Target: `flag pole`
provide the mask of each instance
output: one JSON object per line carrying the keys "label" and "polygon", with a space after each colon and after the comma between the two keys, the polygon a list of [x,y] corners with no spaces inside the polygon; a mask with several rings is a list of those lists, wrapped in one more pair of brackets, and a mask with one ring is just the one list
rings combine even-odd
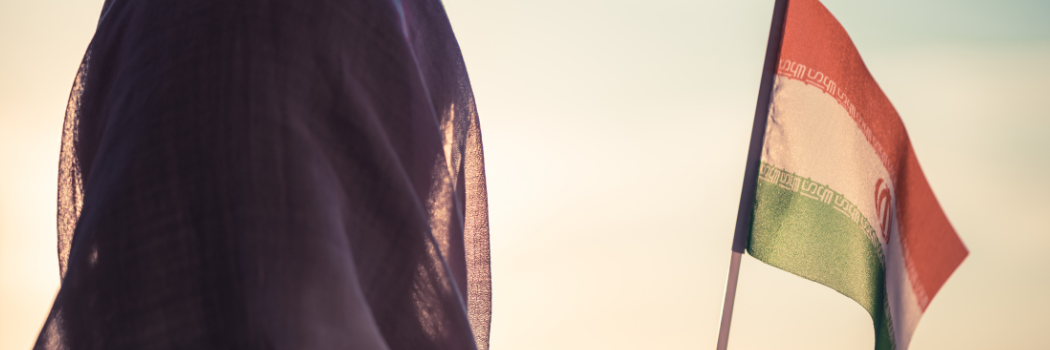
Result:
{"label": "flag pole", "polygon": [[746,248],[750,228],[758,174],[774,78],[777,69],[788,0],[776,0],[773,13],[760,85],[757,104],[754,118],[744,179],[733,241],[730,265],[723,306],[717,346],[717,350],[723,350],[727,348],[730,327],[742,254]]}

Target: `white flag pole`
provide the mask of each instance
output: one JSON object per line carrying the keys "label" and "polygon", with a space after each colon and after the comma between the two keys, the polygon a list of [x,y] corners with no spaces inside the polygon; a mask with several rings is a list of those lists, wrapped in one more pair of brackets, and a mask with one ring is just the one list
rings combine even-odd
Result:
{"label": "white flag pole", "polygon": [[758,174],[774,78],[777,69],[788,0],[776,0],[773,13],[765,58],[751,136],[743,186],[736,224],[732,249],[729,273],[725,293],[718,339],[717,350],[723,350],[727,348],[730,327],[742,254],[745,250],[750,229]]}

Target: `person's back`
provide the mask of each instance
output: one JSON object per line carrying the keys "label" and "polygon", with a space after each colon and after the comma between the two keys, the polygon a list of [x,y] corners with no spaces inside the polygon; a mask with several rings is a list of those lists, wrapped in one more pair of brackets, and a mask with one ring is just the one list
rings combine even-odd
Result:
{"label": "person's back", "polygon": [[195,348],[323,349],[487,349],[490,301],[487,206],[479,124],[463,60],[439,1],[232,0],[226,1],[108,1],[72,92],[63,137],[59,202],[59,251],[64,283],[37,343],[37,349],[156,349]]}

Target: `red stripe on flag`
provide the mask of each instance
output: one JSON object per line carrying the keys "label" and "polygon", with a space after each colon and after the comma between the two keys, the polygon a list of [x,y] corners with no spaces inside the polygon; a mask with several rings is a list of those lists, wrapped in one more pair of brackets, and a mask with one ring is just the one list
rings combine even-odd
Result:
{"label": "red stripe on flag", "polygon": [[951,274],[969,253],[955,232],[937,201],[922,172],[902,122],[888,99],[871,76],[846,31],[824,6],[816,0],[791,0],[788,8],[780,58],[779,75],[800,80],[818,87],[838,100],[853,118],[879,156],[890,175],[895,188],[900,232],[906,267],[923,311]]}
{"label": "red stripe on flag", "polygon": [[957,267],[969,253],[954,230],[934,195],[920,167],[914,152],[909,146],[901,172],[904,176],[904,181],[897,186],[898,199],[898,217],[900,221],[902,243],[905,260],[921,308],[924,312],[929,303]]}

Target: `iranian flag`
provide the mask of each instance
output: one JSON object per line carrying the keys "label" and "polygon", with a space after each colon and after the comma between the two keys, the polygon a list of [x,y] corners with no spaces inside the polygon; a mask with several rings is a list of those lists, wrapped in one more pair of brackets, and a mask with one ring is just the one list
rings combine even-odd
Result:
{"label": "iranian flag", "polygon": [[813,0],[790,0],[787,7],[761,152],[747,252],[766,263],[827,286],[853,299],[869,312],[874,322],[876,349],[906,349],[919,320],[933,298],[968,253],[943,212],[923,174],[900,117],[867,70],[845,30],[820,2]]}

